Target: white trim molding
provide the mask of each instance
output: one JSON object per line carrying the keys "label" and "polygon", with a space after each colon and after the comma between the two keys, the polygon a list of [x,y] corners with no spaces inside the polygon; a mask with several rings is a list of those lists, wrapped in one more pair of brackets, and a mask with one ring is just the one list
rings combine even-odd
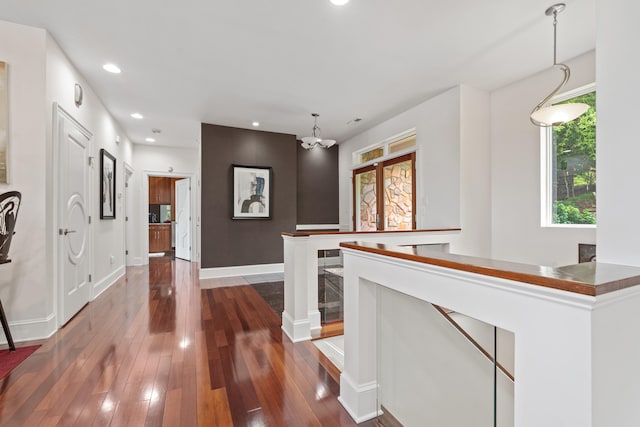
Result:
{"label": "white trim molding", "polygon": [[[55,314],[51,313],[48,317],[9,322],[9,325],[12,337],[15,342],[19,342],[36,340],[49,338],[51,336],[57,331],[56,318]],[[7,344],[6,336],[5,338],[3,334],[0,340],[0,344]]]}
{"label": "white trim molding", "polygon": [[126,270],[126,266],[121,266],[109,274],[105,277],[94,284],[92,288],[92,301],[94,300],[114,284],[122,277],[125,275]]}
{"label": "white trim molding", "polygon": [[207,279],[229,277],[265,274],[280,273],[284,272],[284,263],[275,263],[273,264],[266,264],[248,265],[210,268],[201,268],[199,272],[199,279]]}
{"label": "white trim molding", "polygon": [[341,225],[337,224],[297,224],[296,227],[296,231],[300,231],[321,230],[339,230]]}

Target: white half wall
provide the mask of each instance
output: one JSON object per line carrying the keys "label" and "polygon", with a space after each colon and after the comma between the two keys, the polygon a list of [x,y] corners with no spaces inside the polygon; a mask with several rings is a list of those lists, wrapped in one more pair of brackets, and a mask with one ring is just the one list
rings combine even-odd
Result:
{"label": "white half wall", "polygon": [[[529,122],[529,115],[534,106],[558,84],[562,76],[558,69],[549,69],[540,73],[497,90],[491,93],[491,168],[492,174],[491,195],[492,229],[491,245],[493,258],[526,263],[554,266],[578,263],[578,243],[595,243],[596,227],[541,227],[541,154],[540,129]],[[565,89],[569,90],[595,82],[595,52],[592,51],[566,62],[572,70],[572,78]],[[600,165],[600,151],[598,151],[598,180],[602,177]],[[600,228],[600,201],[598,201],[598,223]],[[599,130],[601,121],[599,110],[598,125]],[[598,195],[602,191],[599,180]]]}

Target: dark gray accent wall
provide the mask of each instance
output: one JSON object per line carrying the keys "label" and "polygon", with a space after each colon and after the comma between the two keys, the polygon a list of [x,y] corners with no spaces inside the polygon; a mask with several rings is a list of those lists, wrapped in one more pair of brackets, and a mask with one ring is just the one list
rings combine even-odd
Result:
{"label": "dark gray accent wall", "polygon": [[297,207],[297,224],[339,224],[339,186],[338,163],[338,146],[336,145],[328,149],[317,147],[307,151],[297,143],[298,180],[297,189],[298,202]]}
{"label": "dark gray accent wall", "polygon": [[[244,265],[279,263],[283,262],[283,243],[281,231],[295,231],[297,208],[297,144],[295,136],[291,135],[235,128],[206,124],[202,124],[201,132],[202,142],[202,184],[201,188],[202,222],[202,249],[201,258],[202,268]],[[232,164],[252,166],[272,166],[272,220],[232,220]]]}

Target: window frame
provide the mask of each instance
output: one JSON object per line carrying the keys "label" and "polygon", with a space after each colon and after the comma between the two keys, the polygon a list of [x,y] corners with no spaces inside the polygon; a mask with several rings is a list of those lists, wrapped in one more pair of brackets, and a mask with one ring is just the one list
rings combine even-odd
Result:
{"label": "window frame", "polygon": [[[553,223],[553,158],[554,154],[553,143],[553,127],[540,127],[540,144],[541,186],[541,227],[546,228],[570,228],[593,229],[597,228],[597,216],[596,219],[596,224],[559,224]],[[549,104],[554,104],[595,91],[597,100],[597,88],[595,82],[562,93],[553,98]],[[597,169],[597,159],[596,161],[596,171]]]}
{"label": "window frame", "polygon": [[[352,169],[358,169],[391,159],[417,151],[418,146],[417,141],[417,136],[416,128],[411,128],[390,137],[380,142],[368,146],[356,151],[352,155]],[[396,152],[390,153],[389,150],[390,145],[401,140],[409,138],[413,136],[416,138],[414,146]],[[378,148],[382,148],[383,152],[382,156],[363,162],[361,160],[362,153],[363,154]]]}
{"label": "window frame", "polygon": [[412,230],[417,230],[417,219],[416,170],[416,152],[413,151],[403,154],[399,152],[394,154],[400,154],[396,156],[390,156],[385,160],[375,159],[378,160],[368,165],[359,167],[352,170],[352,226],[354,231],[357,231],[357,216],[360,211],[355,208],[357,207],[356,198],[357,191],[356,186],[356,175],[374,170],[376,170],[376,231],[385,231],[384,198],[384,168],[391,165],[407,161],[411,161],[412,173]]}

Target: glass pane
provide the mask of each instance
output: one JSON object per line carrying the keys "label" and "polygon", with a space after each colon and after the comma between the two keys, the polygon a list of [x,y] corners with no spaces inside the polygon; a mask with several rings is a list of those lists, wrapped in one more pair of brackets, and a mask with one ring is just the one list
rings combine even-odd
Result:
{"label": "glass pane", "polygon": [[344,316],[343,277],[342,253],[338,248],[331,250],[320,250],[318,263],[319,267],[318,276],[318,301],[322,324],[342,321]]}
{"label": "glass pane", "polygon": [[377,203],[376,200],[376,170],[370,170],[356,175],[356,231],[376,231],[376,226]]}
{"label": "glass pane", "polygon": [[[379,285],[376,291],[376,347],[378,406],[381,414],[378,420],[382,425],[457,427],[462,426],[497,426],[509,427],[514,425],[514,383],[505,372],[494,367],[494,339],[496,330],[494,326],[431,304]],[[503,336],[498,332],[497,354],[508,354],[513,358],[513,338],[502,343]],[[501,349],[504,344],[509,347]]]}
{"label": "glass pane", "polygon": [[375,159],[383,156],[384,152],[383,148],[381,147],[366,152],[361,154],[361,163],[364,163]]}
{"label": "glass pane", "polygon": [[413,189],[412,185],[413,176],[412,160],[408,160],[383,167],[384,179],[384,229],[393,231],[398,230],[411,230],[413,227]]}
{"label": "glass pane", "polygon": [[564,101],[568,103],[585,103],[590,106],[589,110],[578,118],[563,125],[553,127],[552,134],[552,166],[551,170],[552,194],[552,224],[596,224],[596,128],[596,93],[592,92]]}
{"label": "glass pane", "polygon": [[399,140],[389,144],[389,153],[394,153],[411,148],[415,147],[416,143],[416,136],[412,134],[412,136]]}

